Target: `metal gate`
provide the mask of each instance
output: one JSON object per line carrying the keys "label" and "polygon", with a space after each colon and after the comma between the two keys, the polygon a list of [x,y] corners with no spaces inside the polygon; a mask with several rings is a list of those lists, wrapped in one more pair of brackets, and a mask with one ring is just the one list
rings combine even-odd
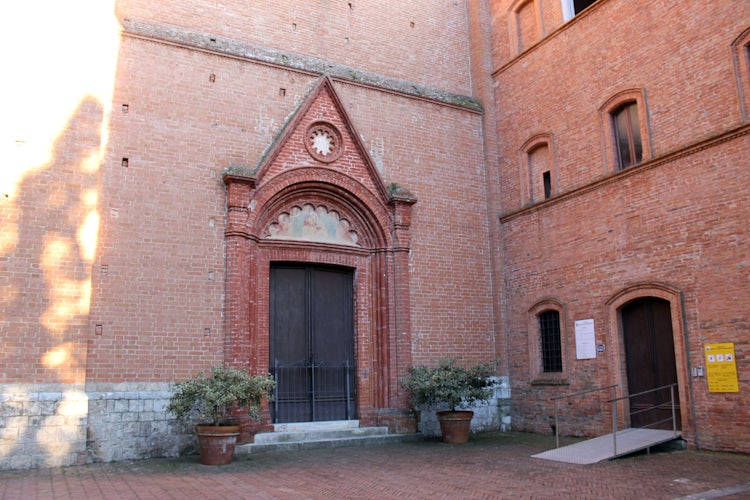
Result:
{"label": "metal gate", "polygon": [[355,406],[356,368],[347,362],[339,366],[328,366],[312,362],[282,365],[275,359],[272,373],[276,382],[276,391],[273,405],[274,423],[340,420],[356,419]]}

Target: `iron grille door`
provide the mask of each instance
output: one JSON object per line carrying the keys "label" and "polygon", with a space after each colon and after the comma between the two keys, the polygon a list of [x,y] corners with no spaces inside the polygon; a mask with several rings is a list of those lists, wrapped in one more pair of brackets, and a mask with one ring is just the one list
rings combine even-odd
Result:
{"label": "iron grille door", "polygon": [[277,383],[276,398],[272,408],[272,419],[276,423],[356,419],[356,366],[354,362],[353,323],[353,272],[348,269],[287,265],[275,265],[271,270],[270,319],[271,331],[270,366]]}

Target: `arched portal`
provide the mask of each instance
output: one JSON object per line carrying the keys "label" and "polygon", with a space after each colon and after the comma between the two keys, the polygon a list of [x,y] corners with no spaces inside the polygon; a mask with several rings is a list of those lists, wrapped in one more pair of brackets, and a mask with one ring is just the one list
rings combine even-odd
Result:
{"label": "arched portal", "polygon": [[[393,197],[388,206],[367,195],[355,196],[341,185],[318,180],[297,182],[287,186],[284,175],[255,191],[252,182],[237,176],[224,178],[229,187],[229,213],[239,224],[229,224],[227,232],[227,340],[225,346],[225,362],[261,373],[275,370],[272,359],[275,335],[298,335],[287,330],[280,332],[278,319],[296,317],[287,323],[300,331],[296,341],[306,343],[295,356],[289,355],[282,363],[308,362],[310,368],[333,354],[326,344],[326,329],[350,313],[352,322],[338,333],[345,342],[351,333],[353,359],[337,358],[336,363],[352,363],[356,371],[351,379],[341,376],[341,384],[351,383],[351,391],[336,387],[338,399],[356,394],[356,401],[344,402],[343,416],[378,423],[391,423],[393,410],[400,409],[397,376],[410,360],[409,346],[396,337],[395,331],[409,332],[408,315],[403,313],[408,301],[408,280],[396,280],[396,275],[408,273],[408,248],[398,247],[391,236],[404,230],[412,200]],[[303,416],[304,411],[282,419],[341,419],[342,411]],[[347,284],[310,285],[309,275],[319,276],[321,282],[340,275]],[[315,341],[328,350],[315,352],[314,358],[297,355],[304,350],[307,354]],[[318,179],[339,180],[336,176],[317,171]],[[341,297],[337,303],[327,303],[323,296]],[[302,302],[288,301],[293,292]],[[401,221],[400,230],[395,227],[395,216]],[[281,294],[286,297],[281,302],[274,294]],[[289,175],[299,179],[300,171]],[[312,399],[298,406],[312,405]],[[340,286],[352,287],[343,293]],[[318,386],[324,392],[332,387]],[[392,227],[382,227],[381,220]]]}
{"label": "arched portal", "polygon": [[[417,201],[406,189],[386,188],[338,99],[330,80],[323,78],[255,168],[232,166],[223,173],[227,191],[226,261],[227,267],[225,363],[260,373],[271,371],[278,374],[280,365],[303,370],[278,386],[285,391],[283,407],[265,413],[279,421],[357,418],[365,425],[388,425],[394,431],[414,428],[397,378],[411,362],[408,262],[412,205]],[[333,368],[349,372],[332,376],[327,383],[311,383],[308,378],[324,375],[315,368]],[[280,346],[294,343],[287,352]],[[326,412],[316,411],[328,405]]]}

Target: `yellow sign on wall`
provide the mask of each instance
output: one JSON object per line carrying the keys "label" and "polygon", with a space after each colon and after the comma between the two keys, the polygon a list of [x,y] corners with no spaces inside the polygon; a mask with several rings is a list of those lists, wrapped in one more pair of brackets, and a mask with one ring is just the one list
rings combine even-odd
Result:
{"label": "yellow sign on wall", "polygon": [[707,375],[709,392],[739,392],[739,388],[733,343],[705,344],[705,355]]}

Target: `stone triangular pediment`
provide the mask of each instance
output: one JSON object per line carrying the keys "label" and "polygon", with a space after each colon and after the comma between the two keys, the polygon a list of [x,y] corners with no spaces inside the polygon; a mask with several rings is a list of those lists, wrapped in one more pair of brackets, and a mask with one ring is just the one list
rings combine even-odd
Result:
{"label": "stone triangular pediment", "polygon": [[294,170],[313,169],[323,169],[335,171],[352,179],[385,202],[389,197],[386,187],[359,135],[356,130],[329,77],[323,76],[317,83],[295,112],[284,125],[280,133],[264,154],[254,170],[259,187],[274,177]]}

